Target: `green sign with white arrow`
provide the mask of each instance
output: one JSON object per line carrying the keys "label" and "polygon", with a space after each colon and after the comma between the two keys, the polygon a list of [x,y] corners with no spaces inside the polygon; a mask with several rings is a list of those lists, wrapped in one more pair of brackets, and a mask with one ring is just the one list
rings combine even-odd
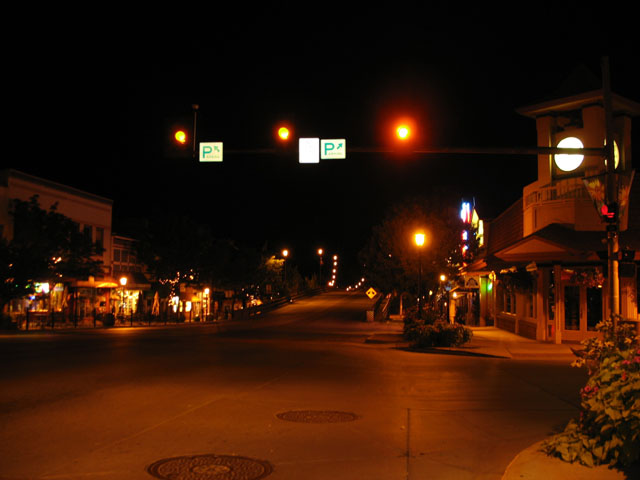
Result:
{"label": "green sign with white arrow", "polygon": [[324,138],[321,142],[321,159],[346,159],[346,139],[330,139],[324,140]]}

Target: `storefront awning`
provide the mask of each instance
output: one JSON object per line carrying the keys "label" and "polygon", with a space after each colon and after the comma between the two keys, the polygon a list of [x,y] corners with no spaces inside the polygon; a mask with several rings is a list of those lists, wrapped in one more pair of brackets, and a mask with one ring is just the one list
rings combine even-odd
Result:
{"label": "storefront awning", "polygon": [[125,288],[131,290],[150,290],[151,286],[150,282],[143,273],[139,272],[124,272],[117,275],[118,281],[117,286],[120,287],[120,280],[123,276],[127,279],[126,283]]}
{"label": "storefront awning", "polygon": [[604,249],[602,241],[606,234],[605,232],[580,232],[556,224],[552,224],[496,252],[495,257],[506,262],[575,262],[594,261],[598,260],[597,252]]}

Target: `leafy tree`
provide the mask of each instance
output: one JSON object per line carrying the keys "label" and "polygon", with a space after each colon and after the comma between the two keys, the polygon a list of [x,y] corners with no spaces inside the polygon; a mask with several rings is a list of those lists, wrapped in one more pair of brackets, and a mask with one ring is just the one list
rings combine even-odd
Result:
{"label": "leafy tree", "polygon": [[138,249],[138,257],[148,268],[150,272],[159,282],[167,287],[163,295],[168,295],[172,289],[175,292],[180,284],[199,284],[206,283],[218,288],[233,290],[238,294],[257,282],[262,257],[257,249],[238,244],[231,240],[214,238],[209,227],[199,223],[185,215],[170,214],[162,217],[138,222],[138,226],[131,234],[139,240]]}
{"label": "leafy tree", "polygon": [[[449,279],[456,276],[464,260],[462,253],[461,232],[469,227],[462,223],[451,203],[444,198],[423,196],[407,199],[391,207],[380,224],[374,227],[369,241],[359,253],[359,259],[365,267],[365,275],[368,281],[384,293],[399,292],[410,292],[417,293],[419,270],[421,264],[423,292],[437,289],[440,274],[445,274]],[[426,233],[425,244],[420,251],[415,243],[414,234],[419,231]],[[476,248],[472,239],[466,260],[470,260]],[[470,237],[474,238],[473,231]]]}
{"label": "leafy tree", "polygon": [[162,284],[167,286],[168,290],[163,294],[168,295],[172,289],[177,289],[180,284],[188,284],[200,282],[208,261],[207,257],[213,246],[214,240],[209,229],[205,226],[197,223],[187,216],[170,214],[169,215],[139,221],[135,228],[130,226],[130,234],[138,240],[137,247],[137,255],[141,262],[146,265],[150,273]]}
{"label": "leafy tree", "polygon": [[100,274],[102,270],[102,262],[96,257],[104,251],[102,247],[95,243],[80,230],[78,225],[69,218],[57,212],[57,204],[53,204],[47,211],[39,206],[38,196],[34,195],[29,201],[11,200],[10,211],[14,224],[14,235],[9,243],[4,238],[0,243],[0,307],[4,307],[12,298],[19,298],[34,291],[35,282],[50,281],[54,279],[83,279]]}

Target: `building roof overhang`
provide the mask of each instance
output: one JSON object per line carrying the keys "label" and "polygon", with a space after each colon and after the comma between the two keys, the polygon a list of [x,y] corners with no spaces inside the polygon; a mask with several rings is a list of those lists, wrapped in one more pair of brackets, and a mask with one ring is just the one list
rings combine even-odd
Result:
{"label": "building roof overhang", "polygon": [[[603,89],[598,89],[562,98],[545,101],[533,105],[522,107],[516,110],[521,115],[533,118],[553,114],[553,112],[573,110],[589,105],[604,105],[604,98]],[[612,104],[612,108],[614,115],[626,115],[631,117],[640,115],[640,104],[634,101],[612,93],[611,96]]]}

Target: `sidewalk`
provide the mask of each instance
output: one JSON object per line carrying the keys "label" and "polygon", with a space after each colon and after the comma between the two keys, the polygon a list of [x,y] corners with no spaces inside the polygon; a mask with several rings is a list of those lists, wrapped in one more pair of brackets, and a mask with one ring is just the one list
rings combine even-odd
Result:
{"label": "sidewalk", "polygon": [[[444,353],[499,358],[507,360],[525,360],[529,359],[563,361],[570,363],[576,358],[570,347],[580,347],[574,344],[551,344],[528,339],[493,327],[471,327],[473,334],[471,342],[460,347],[450,348],[438,348],[428,349],[430,353]],[[604,466],[589,468],[577,463],[572,464],[555,457],[551,457],[540,451],[542,440],[519,453],[509,465],[503,475],[502,480],[628,480],[640,478],[640,465],[636,465],[624,472]],[[408,343],[402,340],[402,323],[395,325],[389,325],[369,337],[366,343],[385,343],[394,344],[398,347],[407,347]]]}
{"label": "sidewalk", "polygon": [[[457,347],[435,347],[428,350],[434,353],[438,352],[463,354],[511,359],[524,359],[531,358],[567,361],[568,364],[575,359],[570,347],[578,347],[579,345],[562,344],[558,345],[531,340],[494,327],[471,327],[473,334],[472,340],[467,344]],[[381,343],[394,344],[399,347],[409,345],[402,337],[403,326],[401,322],[389,322],[385,324],[378,322],[374,332],[367,339],[367,343]]]}

